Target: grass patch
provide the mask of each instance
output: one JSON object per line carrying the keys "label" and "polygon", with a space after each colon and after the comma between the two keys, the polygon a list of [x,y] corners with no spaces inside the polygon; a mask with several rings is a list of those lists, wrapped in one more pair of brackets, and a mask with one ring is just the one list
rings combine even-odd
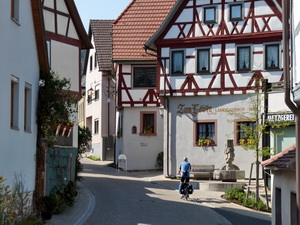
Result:
{"label": "grass patch", "polygon": [[228,189],[223,196],[225,199],[240,205],[253,209],[266,212],[271,212],[271,209],[268,209],[267,205],[261,200],[259,198],[258,202],[256,202],[255,197],[255,193],[251,192],[250,193],[248,198],[247,199],[247,195],[244,189],[242,188],[230,188],[232,189]]}
{"label": "grass patch", "polygon": [[88,158],[95,161],[101,161],[101,158],[99,156],[95,156],[91,155],[92,156],[87,156],[87,158]]}

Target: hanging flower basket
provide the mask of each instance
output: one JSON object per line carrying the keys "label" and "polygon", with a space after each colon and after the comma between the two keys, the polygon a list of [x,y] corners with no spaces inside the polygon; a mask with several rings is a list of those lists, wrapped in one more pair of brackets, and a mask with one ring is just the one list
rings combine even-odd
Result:
{"label": "hanging flower basket", "polygon": [[54,126],[54,131],[55,135],[62,135],[64,127],[64,125],[62,124],[56,124],[58,125]]}

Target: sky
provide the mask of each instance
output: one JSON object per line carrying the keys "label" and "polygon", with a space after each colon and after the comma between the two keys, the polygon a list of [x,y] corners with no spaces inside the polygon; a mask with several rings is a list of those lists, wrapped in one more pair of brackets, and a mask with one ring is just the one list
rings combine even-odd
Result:
{"label": "sky", "polygon": [[80,15],[81,19],[86,30],[88,31],[88,28],[90,19],[95,19],[112,20],[116,19],[123,11],[129,4],[132,0],[74,0],[75,3],[78,11]]}

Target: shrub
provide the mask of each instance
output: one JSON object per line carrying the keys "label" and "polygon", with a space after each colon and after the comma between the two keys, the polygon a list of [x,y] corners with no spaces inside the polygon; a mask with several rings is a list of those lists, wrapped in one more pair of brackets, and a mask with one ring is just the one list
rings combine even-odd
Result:
{"label": "shrub", "polygon": [[92,156],[88,156],[88,158],[93,160],[95,161],[99,161],[102,159],[98,156],[96,156],[90,155]]}
{"label": "shrub", "polygon": [[237,203],[246,207],[262,211],[270,211],[264,202],[261,200],[259,199],[256,203],[255,193],[251,192],[248,198],[247,197],[246,193],[243,188],[232,188],[227,190],[226,191],[224,197],[225,199],[236,202]]}
{"label": "shrub", "polygon": [[156,160],[156,168],[161,170],[163,167],[163,152],[159,152],[161,153],[158,153]]}

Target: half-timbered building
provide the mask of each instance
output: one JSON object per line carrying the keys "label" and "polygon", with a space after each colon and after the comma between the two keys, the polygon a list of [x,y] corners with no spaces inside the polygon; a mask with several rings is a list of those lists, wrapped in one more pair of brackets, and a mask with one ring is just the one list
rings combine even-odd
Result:
{"label": "half-timbered building", "polygon": [[283,77],[282,68],[282,18],[278,2],[274,1],[253,0],[237,1],[216,0],[208,1],[186,0],[178,1],[158,31],[146,42],[145,46],[149,52],[157,52],[158,56],[157,73],[157,92],[164,105],[164,153],[165,161],[164,174],[175,176],[178,166],[183,157],[189,157],[191,164],[214,165],[216,169],[221,169],[225,166],[224,153],[226,139],[234,139],[235,158],[233,163],[242,170],[246,170],[246,177],[249,176],[250,163],[256,161],[252,151],[246,151],[239,145],[239,141],[243,135],[239,128],[241,124],[252,125],[252,121],[243,121],[233,115],[237,112],[247,113],[252,110],[249,106],[249,96],[255,92],[256,81],[260,79],[267,79],[270,83],[282,81]]}
{"label": "half-timbered building", "polygon": [[[81,89],[81,82],[80,78],[81,72],[81,49],[85,49],[92,48],[90,41],[84,28],[75,4],[73,0],[42,0],[43,13],[45,28],[45,33],[48,51],[49,64],[52,71],[56,73],[62,78],[64,77],[70,80],[72,93],[79,96]],[[73,133],[67,138],[60,138],[60,145],[71,146],[77,147],[77,129],[75,125]]]}
{"label": "half-timbered building", "polygon": [[118,18],[113,22],[113,52],[114,72],[116,76],[118,97],[117,98],[117,105],[116,122],[117,129],[116,133],[117,137],[116,142],[116,157],[121,153],[126,155],[127,159],[128,170],[134,170],[155,169],[155,164],[158,153],[163,152],[162,123],[162,118],[159,114],[158,109],[160,105],[156,92],[157,87],[156,70],[156,57],[146,54],[144,50],[144,44],[159,27],[176,1],[174,0],[152,0],[150,4],[148,0],[133,0]]}

